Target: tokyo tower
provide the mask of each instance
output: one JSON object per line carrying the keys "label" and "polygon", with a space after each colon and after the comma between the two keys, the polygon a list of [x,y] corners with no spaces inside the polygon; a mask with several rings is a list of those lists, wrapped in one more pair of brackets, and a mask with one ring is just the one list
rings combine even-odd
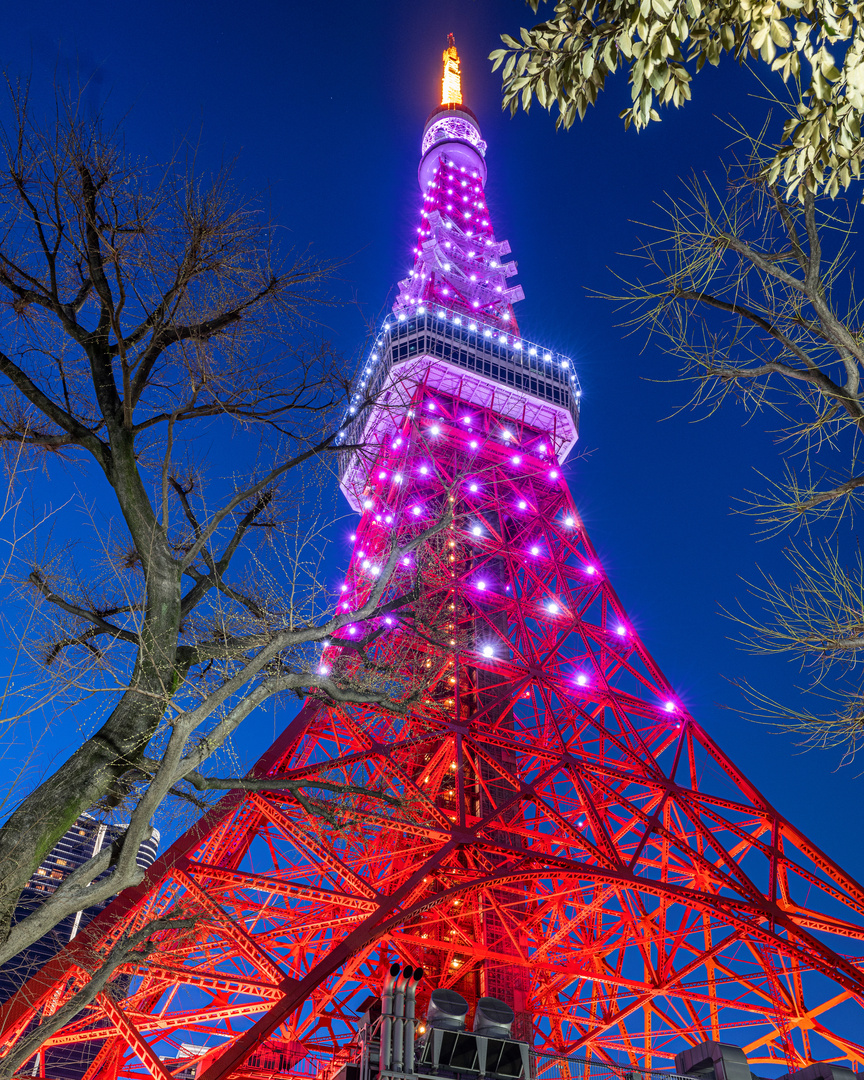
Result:
{"label": "tokyo tower", "polygon": [[[709,1039],[735,1043],[754,1062],[791,1072],[818,1060],[864,1064],[864,889],[775,810],[688,713],[634,630],[579,517],[561,466],[577,441],[580,391],[572,362],[523,338],[512,307],[522,296],[507,242],[497,239],[485,198],[486,150],[476,117],[462,102],[458,55],[452,41],[444,56],[443,98],[424,126],[419,174],[422,202],[411,271],[359,372],[340,467],[342,490],[359,517],[350,569],[337,587],[338,611],[356,611],[400,544],[383,615],[343,626],[320,656],[325,671],[373,672],[407,703],[403,712],[311,697],[252,771],[255,777],[306,779],[313,800],[280,788],[231,792],[153,864],[141,886],[124,893],[2,1008],[0,1026],[5,1047],[73,995],[120,934],[164,914],[194,915],[195,929],[165,932],[147,960],[122,970],[133,979],[127,1000],[103,993],[47,1045],[100,1044],[85,1080],[147,1076],[211,1080],[286,1071],[299,1059],[345,1062],[369,991],[379,993],[394,958],[426,972],[417,992],[420,1011],[435,987],[502,999],[516,1011],[515,1034],[542,1050],[646,1069],[671,1068],[675,1055]],[[350,807],[329,789],[346,784]],[[425,530],[427,539],[405,554],[406,544]]]}

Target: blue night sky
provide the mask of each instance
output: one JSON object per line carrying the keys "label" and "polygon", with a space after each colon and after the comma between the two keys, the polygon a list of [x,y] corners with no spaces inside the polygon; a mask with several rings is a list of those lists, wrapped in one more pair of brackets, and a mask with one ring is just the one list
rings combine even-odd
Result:
{"label": "blue night sky", "polygon": [[[769,417],[747,418],[731,404],[702,424],[688,411],[666,420],[687,399],[686,389],[671,382],[675,362],[618,328],[614,305],[589,293],[616,289],[613,271],[628,272],[627,254],[661,215],[656,205],[692,170],[719,176],[718,157],[733,140],[728,118],[759,118],[765,109],[756,80],[729,63],[694,80],[694,102],[641,134],[625,132],[616,114],[630,101],[625,79],[613,79],[598,108],[569,133],[557,133],[548,113],[506,117],[500,110],[500,83],[486,59],[502,31],[514,32],[533,17],[519,0],[412,0],[408,3],[269,3],[265,0],[119,4],[93,0],[84,5],[33,0],[5,22],[0,58],[9,74],[32,74],[34,97],[47,98],[55,71],[88,77],[93,106],[121,118],[129,151],[162,160],[185,138],[198,143],[198,162],[205,170],[237,157],[241,184],[266,191],[274,215],[300,249],[311,243],[324,257],[346,259],[337,288],[348,304],[327,314],[336,347],[352,356],[364,340],[364,319],[378,320],[392,302],[395,284],[405,273],[420,206],[416,172],[423,123],[438,99],[441,51],[451,30],[462,55],[466,101],[477,114],[489,145],[487,198],[497,236],[510,241],[526,296],[517,311],[524,336],[575,357],[583,387],[582,455],[568,465],[569,482],[590,534],[635,626],[687,706],[776,806],[853,875],[864,879],[864,842],[859,815],[864,783],[855,766],[837,772],[838,753],[799,753],[786,738],[742,718],[733,681],[743,679],[789,703],[795,702],[797,669],[786,662],[749,656],[734,645],[735,628],[717,612],[746,594],[742,579],[756,576],[755,565],[783,574],[782,539],[758,542],[749,519],[731,512],[737,498],[780,470]],[[272,737],[272,716],[250,724],[241,750],[253,759]],[[68,470],[34,494],[34,501],[57,505],[75,478]],[[333,580],[348,561],[350,520],[342,519],[333,548]]]}

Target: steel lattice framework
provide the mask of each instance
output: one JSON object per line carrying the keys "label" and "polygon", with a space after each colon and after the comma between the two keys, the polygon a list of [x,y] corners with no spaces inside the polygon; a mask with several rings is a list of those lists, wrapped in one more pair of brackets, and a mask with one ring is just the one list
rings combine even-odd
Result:
{"label": "steel lattice framework", "polygon": [[[454,985],[471,999],[486,992],[509,1000],[538,1047],[652,1067],[708,1037],[742,1044],[750,1060],[796,1066],[824,1057],[864,1064],[864,1049],[843,1026],[847,1003],[864,1004],[864,889],[773,809],[683,707],[631,624],[581,523],[559,463],[575,439],[577,387],[563,361],[523,342],[495,271],[503,271],[484,203],[478,229],[471,231],[449,192],[466,190],[477,203],[484,173],[453,134],[439,125],[444,141],[433,146],[415,267],[423,288],[407,284],[362,376],[387,404],[358,419],[368,449],[344,456],[342,485],[362,516],[339,603],[351,610],[366,597],[395,536],[402,542],[450,510],[453,520],[400,565],[390,585],[391,613],[341,630],[323,655],[323,666],[354,663],[359,653],[425,688],[407,714],[310,698],[252,773],[357,787],[345,828],[336,828],[288,791],[232,792],[151,867],[142,886],[124,893],[2,1010],[2,1039],[14,1040],[39,1013],[51,1013],[73,994],[119,935],[162,913],[194,914],[195,930],[165,933],[157,951],[132,973],[132,995],[120,1004],[105,994],[48,1042],[55,1046],[98,1040],[101,1048],[85,1079],[177,1074],[198,1060],[204,1080],[259,1073],[249,1059],[271,1035],[338,1059],[355,1026],[353,1009],[395,956],[426,970],[426,986]],[[399,606],[419,580],[421,600]],[[180,1043],[199,1047],[181,1059]]]}

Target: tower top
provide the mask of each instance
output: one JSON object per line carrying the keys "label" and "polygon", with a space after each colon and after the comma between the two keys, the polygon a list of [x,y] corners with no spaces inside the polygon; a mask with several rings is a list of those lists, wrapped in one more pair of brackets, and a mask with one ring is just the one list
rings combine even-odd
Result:
{"label": "tower top", "polygon": [[448,36],[448,45],[443,54],[443,72],[441,105],[461,105],[463,101],[462,96],[461,84],[460,61],[455,44],[454,36],[451,32]]}

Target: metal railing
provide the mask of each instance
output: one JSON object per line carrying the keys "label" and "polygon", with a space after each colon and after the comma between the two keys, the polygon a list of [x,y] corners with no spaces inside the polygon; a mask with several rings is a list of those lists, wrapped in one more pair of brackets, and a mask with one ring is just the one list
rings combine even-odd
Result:
{"label": "metal railing", "polygon": [[672,1071],[654,1070],[647,1070],[628,1064],[615,1064],[605,1063],[598,1060],[563,1056],[535,1051],[531,1051],[531,1080],[688,1080],[679,1076]]}

